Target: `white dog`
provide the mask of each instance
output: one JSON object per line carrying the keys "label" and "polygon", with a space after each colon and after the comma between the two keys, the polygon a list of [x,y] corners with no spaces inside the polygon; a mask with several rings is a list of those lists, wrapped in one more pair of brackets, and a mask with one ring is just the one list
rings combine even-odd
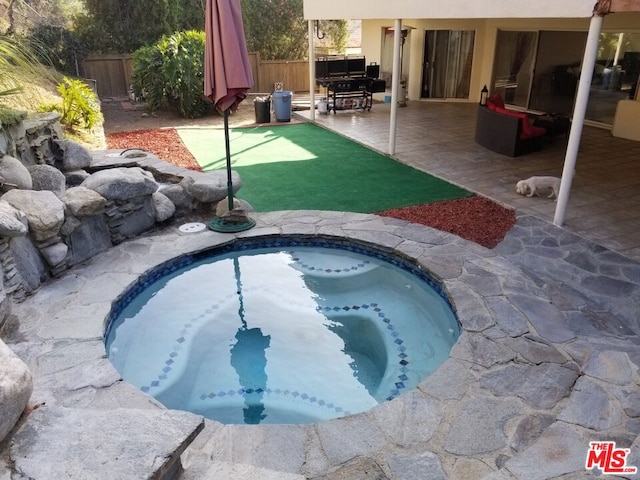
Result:
{"label": "white dog", "polygon": [[525,195],[529,197],[538,196],[542,194],[542,192],[549,192],[548,198],[557,198],[560,188],[561,178],[550,176],[533,176],[525,180],[518,181],[516,185],[516,192],[521,195]]}

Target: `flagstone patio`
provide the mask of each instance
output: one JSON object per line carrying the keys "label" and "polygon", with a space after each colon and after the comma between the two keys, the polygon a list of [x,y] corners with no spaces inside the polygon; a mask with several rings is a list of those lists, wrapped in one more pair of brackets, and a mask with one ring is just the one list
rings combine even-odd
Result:
{"label": "flagstone patio", "polygon": [[[287,211],[256,214],[257,227],[236,236],[308,235],[336,236],[377,245],[413,259],[443,281],[464,330],[447,361],[416,389],[364,413],[311,425],[223,425],[206,419],[204,429],[182,455],[182,480],[215,478],[404,479],[418,478],[485,479],[587,478],[594,475],[584,468],[590,441],[612,440],[631,451],[626,465],[640,465],[640,377],[640,327],[637,314],[640,301],[640,264],[531,216],[523,215],[502,244],[492,251],[428,227],[373,215],[311,211]],[[7,342],[31,368],[36,379],[32,403],[45,403],[27,420],[21,431],[57,431],[56,449],[51,445],[50,434],[30,435],[30,442],[15,441],[5,454],[8,467],[0,478],[46,478],[47,461],[61,476],[73,471],[80,478],[112,478],[110,471],[123,472],[119,453],[136,445],[143,433],[138,423],[123,421],[142,409],[157,411],[158,403],[123,382],[105,357],[102,341],[104,321],[115,298],[144,271],[175,256],[228,242],[232,235],[210,232],[181,234],[174,225],[151,235],[122,243],[45,286],[13,311],[21,321]],[[78,443],[77,417],[96,411],[89,435],[100,440],[100,449]],[[149,451],[167,452],[149,440],[155,435],[146,429],[143,435]],[[171,419],[196,428],[201,417]],[[136,469],[117,478],[141,478],[138,463]],[[107,428],[116,421],[119,429]]]}

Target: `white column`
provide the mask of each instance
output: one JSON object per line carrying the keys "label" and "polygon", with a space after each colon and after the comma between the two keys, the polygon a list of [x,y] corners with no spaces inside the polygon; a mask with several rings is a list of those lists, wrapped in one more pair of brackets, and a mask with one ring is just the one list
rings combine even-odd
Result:
{"label": "white column", "polygon": [[603,21],[603,16],[594,15],[591,19],[583,60],[581,65],[581,69],[572,121],[565,158],[559,195],[557,201],[553,223],[560,227],[564,222],[571,187],[582,133],[592,78],[596,60],[599,37]]}
{"label": "white column", "polygon": [[394,26],[394,49],[392,74],[390,122],[389,143],[389,154],[394,156],[396,145],[397,119],[398,103],[398,99],[400,79],[401,43],[402,29],[402,19],[396,19]]}
{"label": "white column", "polygon": [[314,40],[315,35],[314,26],[314,20],[308,20],[308,47],[309,51],[308,55],[309,61],[309,75],[310,89],[309,93],[310,109],[310,120],[315,122],[315,63]]}

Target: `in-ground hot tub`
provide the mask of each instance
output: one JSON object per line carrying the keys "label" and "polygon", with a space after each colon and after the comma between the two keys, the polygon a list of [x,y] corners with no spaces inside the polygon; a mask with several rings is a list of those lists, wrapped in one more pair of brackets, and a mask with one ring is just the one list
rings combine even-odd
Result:
{"label": "in-ground hot tub", "polygon": [[147,273],[116,302],[110,316],[106,337],[107,354],[124,379],[171,408],[187,410],[224,423],[310,423],[365,411],[416,386],[448,357],[449,352],[459,335],[459,325],[440,285],[412,263],[372,247],[340,240],[281,237],[243,239],[203,253],[179,257]]}

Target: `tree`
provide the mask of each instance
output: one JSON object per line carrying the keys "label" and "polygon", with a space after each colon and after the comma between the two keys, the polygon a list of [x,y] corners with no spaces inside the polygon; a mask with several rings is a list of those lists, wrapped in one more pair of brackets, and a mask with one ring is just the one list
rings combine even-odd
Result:
{"label": "tree", "polygon": [[93,53],[127,53],[132,52],[143,46],[153,45],[164,35],[169,35],[179,31],[204,30],[205,0],[83,0],[85,5],[85,13],[76,18],[78,32]]}
{"label": "tree", "polygon": [[0,0],[0,32],[7,37],[15,34],[22,35],[27,35],[31,29],[40,25],[45,25],[59,27],[63,27],[68,26],[69,15],[74,9],[78,7],[77,2],[69,0]]}
{"label": "tree", "polygon": [[82,59],[88,53],[86,48],[79,40],[70,29],[43,24],[36,27],[32,30],[29,38],[37,44],[42,46],[35,53],[42,63],[51,64],[57,71],[74,76],[79,76],[79,65]]}
{"label": "tree", "polygon": [[179,7],[176,31],[200,30],[204,30],[204,26],[205,8],[206,4],[205,0],[184,0],[179,3]]}
{"label": "tree", "polygon": [[83,48],[71,30],[73,17],[82,10],[81,0],[0,0],[0,32],[4,32],[5,36],[32,46],[38,46],[32,51],[36,58],[46,65],[51,65],[58,70],[69,74],[76,75],[77,71],[76,65],[82,56]]}
{"label": "tree", "polygon": [[[306,58],[308,53],[308,27],[303,15],[303,0],[241,0],[247,46],[249,51],[258,51],[262,60],[298,60]],[[344,51],[347,37],[347,22],[343,20],[320,22],[321,31],[327,35],[326,41],[334,50],[339,52]]]}
{"label": "tree", "polygon": [[170,34],[177,25],[178,0],[85,0],[86,13],[77,17],[77,30],[81,37],[88,46],[91,52],[98,53],[125,53],[132,52],[145,45],[154,43],[165,34]]}
{"label": "tree", "polygon": [[241,0],[244,24],[248,50],[259,52],[262,60],[296,60],[305,58],[307,53],[307,25],[303,18],[303,0]]}
{"label": "tree", "polygon": [[324,20],[319,22],[319,30],[325,36],[316,43],[318,43],[329,48],[329,50],[338,53],[343,53],[345,49],[348,38],[348,22],[345,20]]}

